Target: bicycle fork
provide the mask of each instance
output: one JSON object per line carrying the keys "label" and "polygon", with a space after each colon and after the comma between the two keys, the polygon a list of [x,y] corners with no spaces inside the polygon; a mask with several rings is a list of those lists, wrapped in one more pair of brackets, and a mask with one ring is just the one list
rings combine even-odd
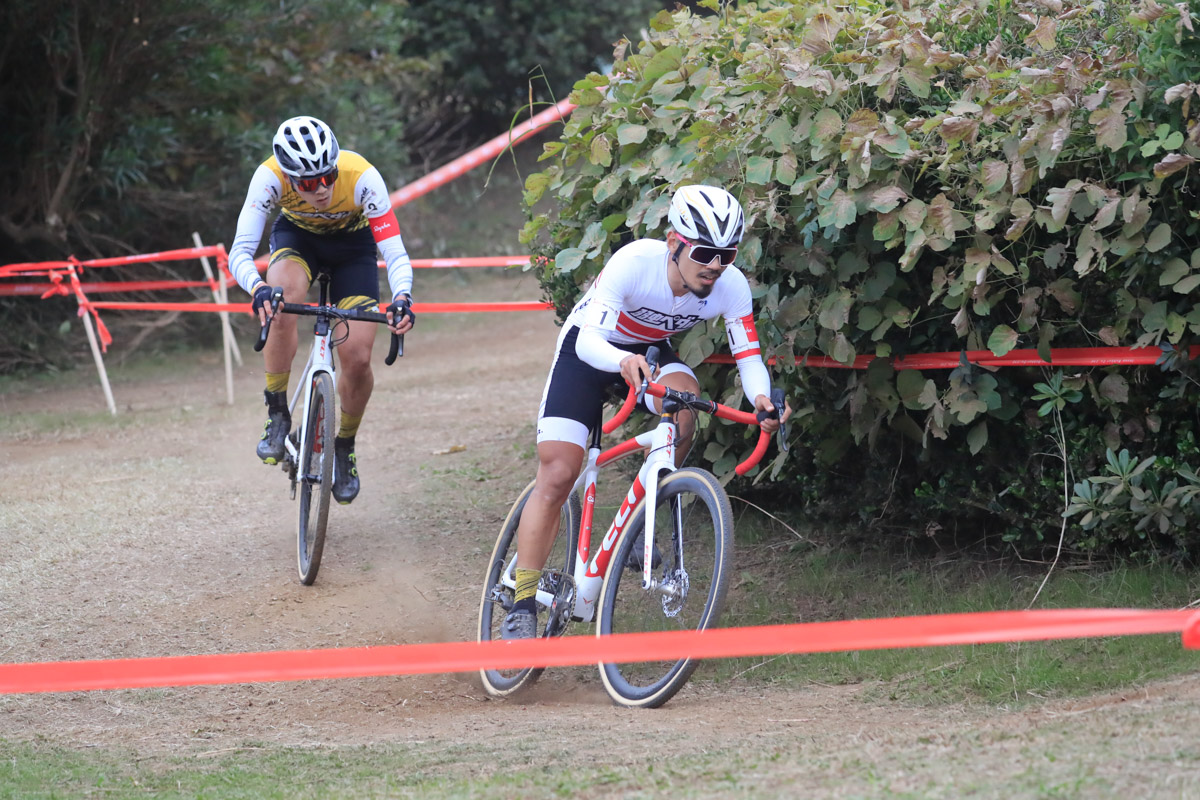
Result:
{"label": "bicycle fork", "polygon": [[[314,388],[317,375],[321,373],[329,374],[336,394],[336,375],[330,350],[329,333],[322,335],[317,333],[317,341],[311,349],[304,371],[304,378],[293,394],[289,406],[290,412],[294,420],[296,408],[303,396],[302,415],[298,430],[295,426],[285,439],[286,456],[284,465],[290,465],[289,470],[291,481],[291,499],[295,499],[297,483],[309,479],[312,471],[311,465],[300,463],[299,453],[306,452],[308,439],[316,434],[309,424],[310,411],[313,403]],[[332,408],[324,408],[324,414],[334,413]]]}

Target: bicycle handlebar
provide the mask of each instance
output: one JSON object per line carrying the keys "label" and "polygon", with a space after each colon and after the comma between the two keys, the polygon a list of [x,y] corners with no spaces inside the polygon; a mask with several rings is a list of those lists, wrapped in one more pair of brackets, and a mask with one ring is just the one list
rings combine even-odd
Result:
{"label": "bicycle handlebar", "polygon": [[[282,301],[282,291],[277,289],[270,302],[274,313],[284,312],[301,316],[326,316],[346,321],[363,321],[388,324],[387,314],[361,309],[342,309],[332,306],[322,306],[287,303]],[[385,359],[385,364],[392,365],[398,356],[403,356],[404,334],[391,333],[391,341],[388,355]],[[253,349],[258,352],[265,346],[273,319],[271,316],[262,327]]]}
{"label": "bicycle handlebar", "polygon": [[[757,414],[745,412],[662,385],[644,380],[641,387],[630,386],[626,399],[617,413],[602,425],[603,433],[610,433],[626,421],[636,403],[646,394],[661,398],[669,397],[692,409],[746,425],[761,426],[761,422],[768,418],[778,418],[784,405],[783,389],[772,390],[772,402],[775,407],[775,413],[761,412]],[[768,447],[769,433],[761,431],[753,453],[734,469],[737,475],[742,476],[760,462]]]}

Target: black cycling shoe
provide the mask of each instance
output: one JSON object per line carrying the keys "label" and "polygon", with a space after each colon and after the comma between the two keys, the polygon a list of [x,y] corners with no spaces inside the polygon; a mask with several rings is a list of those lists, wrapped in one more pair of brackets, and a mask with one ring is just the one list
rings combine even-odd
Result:
{"label": "black cycling shoe", "polygon": [[269,412],[269,416],[256,449],[257,455],[265,464],[272,465],[279,463],[285,453],[285,440],[291,428],[291,419],[287,404],[286,391],[275,392],[265,391],[264,395]]}
{"label": "black cycling shoe", "polygon": [[354,438],[334,438],[334,445],[335,460],[334,465],[334,480],[332,490],[333,497],[340,504],[348,504],[355,499],[360,489],[360,485],[354,449]]}
{"label": "black cycling shoe", "polygon": [[501,626],[501,640],[511,640],[531,639],[537,637],[537,620],[536,613],[522,609],[515,610],[506,616]]}

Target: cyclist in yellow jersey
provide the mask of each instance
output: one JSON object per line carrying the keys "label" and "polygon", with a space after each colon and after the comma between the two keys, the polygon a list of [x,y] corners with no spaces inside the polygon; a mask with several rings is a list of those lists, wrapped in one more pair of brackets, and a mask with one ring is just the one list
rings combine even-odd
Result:
{"label": "cyclist in yellow jersey", "polygon": [[[272,314],[269,298],[276,287],[282,289],[285,302],[303,303],[317,270],[329,271],[331,299],[340,308],[372,308],[380,302],[376,250],[385,260],[392,301],[387,310],[391,331],[402,335],[412,328],[414,317],[408,307],[411,302],[412,269],[384,181],[378,170],[359,154],[340,149],[330,127],[315,117],[299,116],[283,122],[273,138],[273,155],[254,172],[229,256],[230,269],[242,288],[253,296],[253,307],[263,325]],[[375,330],[370,322],[349,322],[347,338],[337,348],[341,418],[335,442],[334,497],[342,505],[356,498],[360,487],[354,440],[374,385],[370,359]],[[282,313],[274,318],[272,333],[263,349],[269,417],[257,446],[257,454],[267,465],[280,462],[291,423],[287,400],[288,380],[298,341],[296,316]],[[261,278],[253,259],[269,217],[278,208],[281,212],[272,226],[266,279]]]}

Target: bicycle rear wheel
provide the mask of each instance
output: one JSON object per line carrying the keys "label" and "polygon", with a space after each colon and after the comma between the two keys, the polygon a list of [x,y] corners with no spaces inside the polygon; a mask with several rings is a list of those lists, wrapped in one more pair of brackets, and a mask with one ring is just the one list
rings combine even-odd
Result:
{"label": "bicycle rear wheel", "polygon": [[[516,535],[522,511],[535,486],[532,481],[521,493],[507,515],[491,556],[482,594],[479,619],[479,641],[501,640],[500,626],[512,606],[515,587]],[[581,516],[581,504],[577,493],[572,492],[560,513],[559,524],[539,586],[541,590],[557,593],[563,581],[571,579],[576,561],[576,544]],[[480,673],[485,690],[492,696],[501,697],[508,696],[535,682],[542,672],[542,668],[499,670],[483,669]],[[553,619],[546,608],[539,608],[539,637],[560,635],[572,610],[564,607]]]}
{"label": "bicycle rear wheel", "polygon": [[299,513],[297,532],[298,577],[303,585],[311,585],[315,580],[320,564],[324,546],[333,477],[335,422],[334,387],[332,376],[323,372],[314,377],[306,424],[307,438],[298,457]]}
{"label": "bicycle rear wheel", "polygon": [[[714,626],[723,606],[729,573],[733,531],[732,514],[728,497],[715,477],[706,470],[687,467],[668,474],[659,481],[654,514],[654,560],[652,574],[656,585],[648,591],[641,586],[646,503],[640,502],[615,549],[601,593],[597,634],[690,630],[703,630]],[[694,658],[627,664],[600,663],[603,684],[615,702],[622,706],[654,708],[666,703],[685,684],[699,663]]]}

